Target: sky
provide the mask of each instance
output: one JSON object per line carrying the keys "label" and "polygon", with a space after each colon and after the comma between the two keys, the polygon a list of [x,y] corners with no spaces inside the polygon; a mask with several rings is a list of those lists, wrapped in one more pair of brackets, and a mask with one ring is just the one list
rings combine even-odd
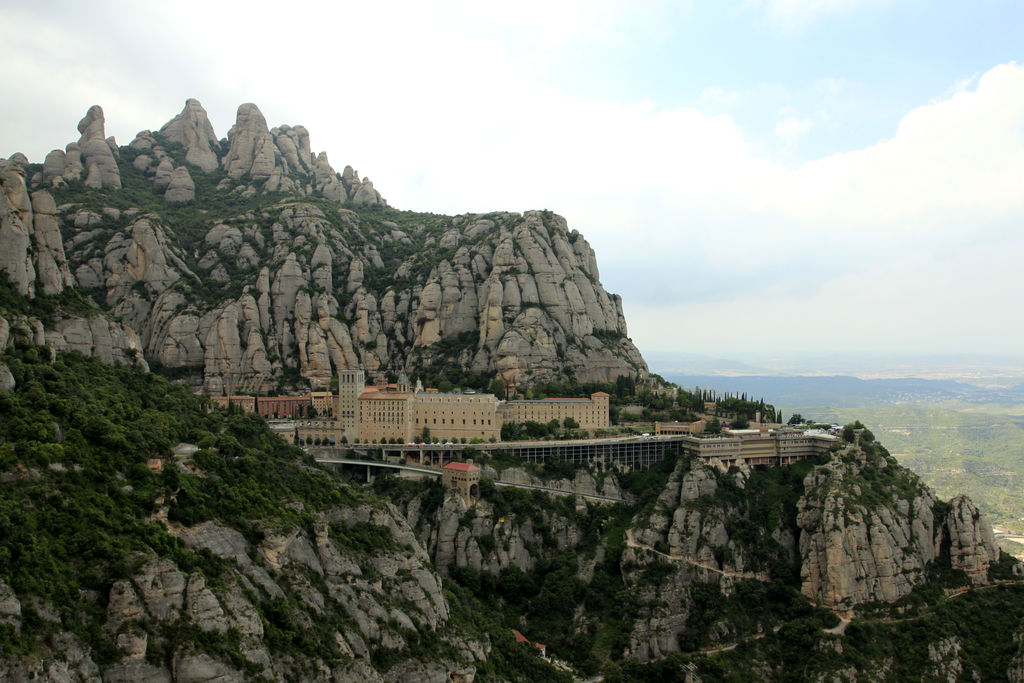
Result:
{"label": "sky", "polygon": [[225,137],[240,103],[255,102],[271,125],[306,125],[314,152],[325,151],[336,170],[352,164],[395,208],[451,214],[551,208],[585,236],[597,253],[602,285],[622,297],[630,336],[641,350],[741,356],[745,353],[1023,354],[1024,321],[1024,4],[1016,0],[717,0],[521,0],[512,4],[460,1],[347,3],[289,2],[63,2],[0,4],[0,68],[5,91],[0,100],[0,157],[23,151],[34,162],[79,137],[75,126],[93,103],[104,107],[107,133],[125,145],[142,129],[158,129],[193,97],[203,102],[218,136]]}

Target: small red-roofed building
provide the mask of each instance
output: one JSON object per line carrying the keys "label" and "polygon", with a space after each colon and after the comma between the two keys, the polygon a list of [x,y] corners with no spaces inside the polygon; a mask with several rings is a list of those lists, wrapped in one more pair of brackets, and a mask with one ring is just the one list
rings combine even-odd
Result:
{"label": "small red-roofed building", "polygon": [[479,496],[479,484],[481,476],[480,468],[469,461],[467,462],[451,462],[445,465],[442,470],[442,480],[445,487],[456,489],[468,505],[474,505]]}

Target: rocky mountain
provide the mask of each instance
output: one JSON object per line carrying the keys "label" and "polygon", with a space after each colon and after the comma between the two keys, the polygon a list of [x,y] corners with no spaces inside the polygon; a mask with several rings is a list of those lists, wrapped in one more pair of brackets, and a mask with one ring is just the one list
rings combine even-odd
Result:
{"label": "rocky mountain", "polygon": [[[927,581],[929,568],[938,563],[960,573],[972,585],[986,584],[1000,556],[989,521],[962,495],[947,502],[937,501],[932,492],[876,443],[847,446],[797,480],[798,470],[772,472],[776,480],[748,470],[724,473],[696,463],[680,461],[652,510],[633,519],[632,542],[622,556],[646,606],[631,638],[633,656],[645,662],[677,651],[690,630],[695,606],[694,589],[710,583],[726,594],[734,594],[745,581],[770,582],[791,571],[807,601],[844,617],[853,617],[862,604],[898,602]],[[652,566],[664,568],[669,578],[660,586],[644,586],[643,576]],[[734,639],[737,634],[723,627],[717,638]]]}
{"label": "rocky mountain", "polygon": [[[317,466],[307,455],[272,435],[260,418],[220,407],[133,364],[105,365],[77,354],[55,354],[21,340],[0,354],[14,387],[0,391],[0,678],[7,680],[269,680],[374,681],[568,680],[601,674],[609,681],[662,680],[689,670],[707,680],[897,680],[926,672],[930,679],[1019,677],[1024,626],[1024,588],[1010,559],[997,553],[987,520],[964,498],[940,502],[866,433],[821,459],[783,467],[724,470],[687,456],[673,457],[643,471],[592,470],[556,460],[541,465],[481,454],[480,499],[472,507],[438,480],[416,481],[382,476],[367,485],[362,470],[351,481]],[[566,490],[567,496],[495,486],[495,479]],[[554,667],[512,636],[515,628],[561,662]],[[611,505],[577,497],[577,493],[607,495],[627,502]]]}
{"label": "rocky mountain", "polygon": [[[0,264],[23,293],[72,286],[136,335],[145,359],[212,393],[226,390],[264,392],[299,382],[325,385],[341,369],[355,368],[414,376],[446,373],[465,383],[483,385],[496,375],[509,384],[526,385],[554,380],[609,381],[621,375],[644,376],[647,366],[627,335],[621,300],[601,287],[594,249],[563,218],[546,211],[445,217],[392,210],[371,183],[349,167],[337,174],[323,152],[314,155],[306,128],[284,125],[271,128],[255,104],[243,104],[226,139],[218,139],[200,102],[189,99],[182,112],[156,131],[142,131],[124,148],[105,136],[103,110],[94,105],[79,124],[80,140],[49,153],[41,166],[16,153],[6,163],[3,242],[12,244]],[[43,247],[29,251],[30,232]]]}
{"label": "rocky mountain", "polygon": [[[137,362],[146,368],[140,339],[132,327],[101,313],[72,292],[75,282],[64,250],[57,209],[52,195],[44,189],[28,192],[22,165],[16,162],[0,162],[0,271],[13,291],[0,309],[0,349],[17,342],[49,346],[53,352],[72,350],[100,358],[104,362]],[[13,380],[9,370],[0,363],[0,387],[10,390]],[[38,305],[46,302],[50,307],[26,305],[34,299]]]}

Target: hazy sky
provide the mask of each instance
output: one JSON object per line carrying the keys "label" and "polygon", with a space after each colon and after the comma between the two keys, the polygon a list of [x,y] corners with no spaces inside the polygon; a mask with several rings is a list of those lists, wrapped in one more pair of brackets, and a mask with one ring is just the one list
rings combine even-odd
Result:
{"label": "hazy sky", "polygon": [[447,213],[548,208],[564,215],[595,247],[605,288],[622,295],[631,336],[641,349],[712,353],[831,351],[1020,353],[1024,345],[1024,46],[1024,2],[1006,1],[777,0],[430,2],[288,3],[132,2],[51,2],[0,7],[0,70],[5,76],[0,108],[0,157],[23,151],[33,162],[78,137],[75,125],[92,103],[104,107],[108,133],[125,145],[142,129],[157,129],[195,96],[203,103],[219,136],[227,135],[239,103],[255,102],[270,123],[308,127],[314,151],[327,151],[336,170],[352,164],[397,208]]}

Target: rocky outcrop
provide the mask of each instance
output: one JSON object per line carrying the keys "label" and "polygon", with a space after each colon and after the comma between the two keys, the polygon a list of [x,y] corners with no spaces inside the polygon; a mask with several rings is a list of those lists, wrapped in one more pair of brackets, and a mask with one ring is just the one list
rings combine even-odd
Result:
{"label": "rocky outcrop", "polygon": [[30,296],[35,294],[35,269],[30,257],[32,216],[31,203],[26,189],[24,172],[18,164],[0,164],[0,244],[4,245],[0,252],[0,269],[5,271],[19,293]]}
{"label": "rocky outcrop", "polygon": [[802,592],[809,600],[846,614],[859,604],[874,601],[894,601],[909,594],[924,578],[925,566],[939,557],[947,543],[953,568],[965,570],[973,583],[986,582],[989,564],[999,559],[990,524],[966,498],[958,497],[949,503],[949,513],[943,517],[934,514],[943,507],[910,471],[902,468],[876,444],[854,446],[825,465],[816,467],[806,478],[797,521],[801,530],[800,541]]}
{"label": "rocky outcrop", "polygon": [[[106,244],[91,233],[72,259],[79,285],[104,289],[106,306],[138,330],[147,353],[170,367],[201,367],[207,391],[222,391],[230,373],[232,386],[240,390],[270,390],[285,367],[296,367],[304,378],[322,385],[340,370],[389,368],[415,375],[436,359],[443,340],[467,339],[456,360],[475,373],[499,373],[507,382],[519,384],[565,378],[611,381],[621,374],[643,375],[647,367],[626,335],[617,298],[607,295],[586,268],[594,267],[591,250],[577,233],[567,232],[561,219],[537,214],[453,218],[440,233],[452,255],[427,271],[422,282],[376,290],[366,287],[366,273],[379,273],[386,268],[380,253],[402,259],[395,274],[399,281],[421,265],[425,253],[398,229],[378,236],[379,244],[359,244],[363,236],[356,214],[341,211],[342,229],[320,208],[300,201],[280,204],[261,227],[247,217],[212,224],[196,249],[198,272],[184,265],[188,255],[151,214],[135,217],[130,234],[111,230]],[[239,284],[234,273],[242,273],[244,293],[230,300],[215,301],[210,290]]]}
{"label": "rocky outcrop", "polygon": [[195,197],[195,185],[187,168],[182,166],[174,169],[168,182],[164,197],[168,203],[182,203],[192,201]]}
{"label": "rocky outcrop", "polygon": [[[113,581],[106,598],[100,630],[119,657],[102,668],[103,681],[244,681],[256,675],[275,681],[309,677],[303,672],[320,671],[326,680],[372,680],[379,676],[370,657],[377,651],[392,650],[389,680],[451,680],[451,674],[473,680],[476,660],[484,660],[490,647],[448,626],[450,611],[437,576],[411,530],[391,508],[366,505],[331,509],[317,516],[311,535],[299,530],[262,529],[263,541],[255,548],[236,530],[211,521],[194,527],[171,527],[190,549],[200,549],[228,562],[214,583],[197,570],[185,571],[167,558],[140,555],[132,563],[136,568],[129,577]],[[88,651],[69,634],[58,634],[55,644],[64,643],[63,651],[0,659],[0,676],[5,680],[99,680],[101,673]],[[268,639],[266,623],[282,628],[282,620],[308,630],[317,619],[336,627],[326,648],[315,656]],[[441,639],[453,638],[466,656],[419,659],[399,654],[406,647],[405,634],[422,630],[439,632]],[[402,551],[388,549],[383,537],[379,548],[353,550],[344,543],[346,528],[367,523],[389,535]],[[239,660],[226,661],[221,646],[209,651],[181,639],[191,629],[217,635],[231,633],[231,647],[241,654],[245,672],[239,668]],[[0,623],[21,631],[22,600],[0,579]],[[267,609],[286,610],[267,620]],[[153,648],[160,648],[164,656],[153,658]]]}
{"label": "rocky outcrop", "polygon": [[206,112],[198,100],[191,98],[186,101],[185,106],[181,113],[166,123],[158,132],[168,140],[182,144],[186,150],[186,161],[197,166],[204,171],[211,171],[217,168],[219,164],[220,145]]}
{"label": "rocky outcrop", "polygon": [[[155,133],[141,131],[124,151],[132,173],[140,172],[162,190],[168,205],[196,200],[194,173],[210,170],[216,159],[226,175],[216,190],[248,197],[270,192],[293,194],[293,198],[254,212],[206,219],[204,212],[180,226],[153,211],[67,204],[58,210],[45,193],[29,198],[15,162],[6,162],[6,206],[0,229],[6,247],[0,262],[21,292],[55,293],[72,284],[137,331],[146,354],[173,368],[194,368],[191,381],[215,393],[230,384],[239,391],[272,391],[292,367],[311,384],[327,384],[339,370],[358,368],[421,376],[440,363],[455,363],[474,375],[498,375],[509,385],[522,386],[555,380],[614,381],[619,375],[644,376],[647,366],[627,335],[620,300],[602,289],[592,248],[558,216],[548,212],[419,218],[405,225],[302,200],[306,194],[354,204],[386,205],[371,183],[348,166],[338,175],[323,152],[314,156],[305,127],[282,125],[271,129],[255,104],[240,105],[224,151],[199,101],[189,99],[181,113]],[[103,111],[94,106],[81,124],[82,140],[49,154],[38,182],[61,184],[86,174],[91,184],[114,189],[116,162],[103,135]],[[61,222],[75,230],[60,244]]]}
{"label": "rocky outcrop", "polygon": [[83,164],[87,173],[85,180],[86,185],[97,188],[106,187],[117,189],[121,188],[120,173],[110,144],[106,139],[104,130],[105,122],[102,108],[98,105],[93,105],[78,125],[78,129],[81,134],[78,144]]}
{"label": "rocky outcrop", "polygon": [[[768,558],[785,565],[795,558],[795,537],[780,514],[775,528],[758,530],[759,538],[751,539],[753,524],[747,527],[747,537],[736,539],[729,529],[735,520],[748,515],[748,510],[730,501],[741,495],[748,474],[746,470],[725,474],[694,460],[683,458],[678,463],[651,512],[634,519],[626,535],[626,546],[622,556],[623,575],[639,607],[630,638],[629,655],[643,661],[651,661],[681,650],[679,638],[687,629],[694,607],[693,590],[710,588],[727,595],[733,592],[737,583],[744,580],[766,581],[772,578],[767,570]],[[730,635],[726,629],[712,634],[714,639],[725,639]],[[650,581],[647,577],[652,571],[664,577],[662,581]]]}
{"label": "rocky outcrop", "polygon": [[[535,515],[519,515],[496,511],[488,500],[482,498],[475,506],[468,506],[460,496],[447,492],[442,503],[436,510],[424,511],[424,498],[416,496],[404,505],[404,513],[410,525],[418,531],[418,538],[438,571],[444,575],[453,567],[469,568],[496,576],[512,567],[529,573],[541,560],[578,545],[582,533],[573,521],[548,510],[538,510]],[[542,526],[543,531],[536,531],[536,525]]]}
{"label": "rocky outcrop", "polygon": [[945,522],[945,532],[949,535],[951,568],[965,572],[973,584],[987,584],[989,566],[999,561],[1000,551],[995,539],[991,523],[966,496],[960,495],[951,500]]}
{"label": "rocky outcrop", "polygon": [[0,252],[0,268],[6,271],[20,293],[33,297],[36,292],[49,295],[59,293],[74,284],[61,239],[54,200],[48,192],[41,190],[28,194],[21,165],[11,164],[0,168],[0,241],[5,246]]}
{"label": "rocky outcrop", "polygon": [[1017,647],[1016,651],[1011,660],[1007,672],[1007,678],[1010,683],[1024,683],[1024,628],[1020,628],[1013,634],[1013,640]]}
{"label": "rocky outcrop", "polygon": [[256,105],[251,103],[239,105],[234,126],[229,130],[228,137],[230,147],[225,157],[221,160],[221,164],[230,178],[237,179],[246,176],[254,180],[270,178],[275,164],[275,148],[265,119]]}

